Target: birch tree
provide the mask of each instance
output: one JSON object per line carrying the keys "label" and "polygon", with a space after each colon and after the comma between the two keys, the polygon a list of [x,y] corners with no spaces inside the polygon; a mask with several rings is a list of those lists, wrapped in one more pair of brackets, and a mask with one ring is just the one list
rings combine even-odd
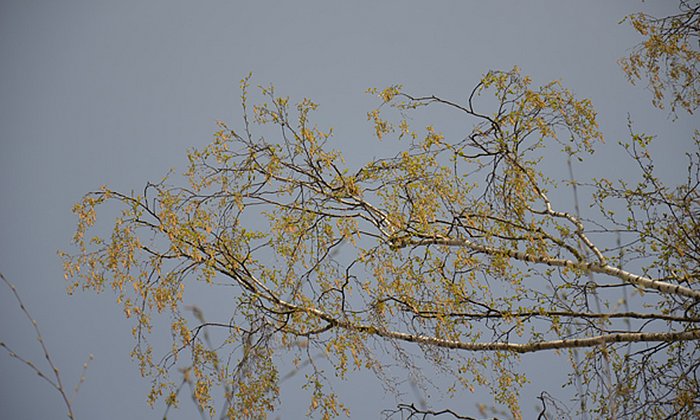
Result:
{"label": "birch tree", "polygon": [[[222,122],[210,145],[188,153],[187,181],[181,186],[166,180],[147,184],[141,193],[122,193],[105,186],[86,195],[74,208],[79,221],[74,240],[77,252],[63,255],[70,289],[113,290],[127,318],[134,320],[135,353],[143,374],[154,380],[150,400],[176,405],[185,382],[203,413],[214,415],[213,389],[224,389],[226,403],[220,411],[232,418],[266,417],[280,400],[281,360],[292,360],[305,371],[310,413],[327,419],[352,412],[330,386],[354,370],[369,369],[389,387],[392,380],[387,364],[401,365],[412,378],[426,376],[425,362],[436,368],[426,374],[450,378],[452,394],[487,388],[495,403],[515,418],[522,418],[519,391],[528,379],[520,367],[531,352],[551,352],[571,361],[570,379],[580,410],[606,417],[700,417],[698,370],[700,280],[700,148],[696,134],[687,161],[687,183],[665,186],[654,172],[649,136],[631,130],[626,152],[639,169],[639,183],[598,178],[584,185],[572,179],[551,179],[543,170],[546,160],[594,162],[602,137],[591,101],[577,98],[557,81],[538,86],[516,69],[487,72],[464,99],[409,95],[400,85],[371,91],[380,101],[367,116],[379,141],[398,141],[403,151],[350,168],[332,142],[332,131],[313,123],[314,102],[306,98],[295,103],[264,86],[252,101],[249,77],[241,81],[243,118],[235,127]],[[212,322],[189,316],[182,297],[198,284],[207,284],[230,296],[229,318]],[[448,136],[432,125],[413,127],[416,114],[441,111],[462,119],[470,129],[460,137]],[[169,354],[155,354],[151,344],[153,318],[168,315],[173,343]],[[98,209],[105,206],[121,211],[108,236],[92,235]],[[584,218],[573,201],[560,199],[573,189],[585,190],[599,216]],[[333,380],[319,367],[314,354],[322,354],[333,371]],[[222,343],[212,345],[205,333],[216,330],[226,335]]]}

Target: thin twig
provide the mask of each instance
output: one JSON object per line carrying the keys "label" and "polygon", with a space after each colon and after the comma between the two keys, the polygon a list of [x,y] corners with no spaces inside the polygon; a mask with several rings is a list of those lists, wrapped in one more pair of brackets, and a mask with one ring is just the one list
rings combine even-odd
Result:
{"label": "thin twig", "polygon": [[[0,341],[0,347],[4,348],[10,356],[18,360],[30,368],[40,377],[50,384],[61,396],[67,409],[67,415],[69,419],[74,420],[75,418],[72,406],[72,398],[68,398],[65,387],[62,381],[59,370],[52,359],[36,320],[32,316],[21,298],[14,284],[6,279],[4,275],[0,272],[0,278],[7,286],[11,291],[21,310],[25,316],[31,323],[36,335],[36,338],[40,345],[45,358],[53,374],[53,379],[47,374],[36,366],[32,361],[24,358],[14,351],[5,343]],[[85,381],[85,372],[87,369],[89,361],[94,357],[91,354],[85,363],[78,383],[74,389],[73,399],[77,395],[80,385]]]}

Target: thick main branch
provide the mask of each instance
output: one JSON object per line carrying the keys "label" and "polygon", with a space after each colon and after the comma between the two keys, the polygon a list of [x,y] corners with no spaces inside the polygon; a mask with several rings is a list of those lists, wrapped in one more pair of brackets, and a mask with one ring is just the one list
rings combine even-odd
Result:
{"label": "thick main branch", "polygon": [[234,277],[244,281],[248,287],[253,286],[261,289],[258,296],[292,311],[305,313],[323,320],[328,323],[328,328],[323,328],[319,331],[326,331],[332,327],[336,327],[355,332],[369,334],[381,337],[431,346],[469,351],[508,351],[518,353],[527,353],[545,350],[592,347],[608,343],[631,342],[668,342],[696,340],[700,339],[700,328],[681,332],[659,332],[647,333],[639,332],[635,333],[629,332],[604,334],[585,338],[542,341],[527,343],[492,342],[476,343],[452,340],[418,334],[414,334],[396,331],[374,326],[355,323],[335,317],[318,309],[294,304],[280,298],[260,281],[250,274],[237,272]]}
{"label": "thick main branch", "polygon": [[564,259],[531,255],[521,251],[498,248],[479,244],[465,239],[431,238],[424,239],[406,241],[404,245],[439,245],[464,247],[480,253],[505,256],[521,261],[529,263],[544,264],[549,266],[564,267],[595,273],[604,274],[618,278],[626,282],[640,287],[644,289],[653,289],[661,292],[689,297],[700,301],[700,291],[692,289],[679,285],[657,280],[634,274],[607,264],[580,262]]}

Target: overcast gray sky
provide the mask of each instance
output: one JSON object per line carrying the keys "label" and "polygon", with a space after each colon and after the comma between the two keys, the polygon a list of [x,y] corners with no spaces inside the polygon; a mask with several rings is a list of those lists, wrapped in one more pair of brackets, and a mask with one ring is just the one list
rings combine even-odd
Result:
{"label": "overcast gray sky", "polygon": [[[666,114],[651,108],[649,91],[628,84],[615,61],[640,40],[627,25],[617,25],[623,16],[643,9],[654,14],[672,13],[673,1],[435,1],[192,1],[59,1],[3,0],[0,4],[0,271],[16,284],[43,331],[48,345],[71,387],[89,353],[96,355],[75,405],[79,419],[161,418],[162,406],[153,411],[144,404],[148,386],[128,357],[133,344],[129,326],[110,293],[67,296],[57,249],[67,249],[76,222],[70,208],[85,193],[105,183],[118,190],[141,189],[146,181],[159,180],[169,168],[184,169],[186,148],[205,145],[212,137],[216,119],[236,123],[240,115],[238,81],[251,70],[257,83],[274,83],[280,93],[294,98],[309,97],[322,105],[315,122],[336,129],[333,146],[344,151],[352,164],[380,155],[392,146],[374,142],[365,114],[377,102],[364,92],[368,88],[400,83],[416,94],[437,94],[460,101],[488,69],[509,69],[516,64],[540,83],[559,78],[580,97],[592,98],[609,145],[625,137],[628,112],[638,128],[663,137],[665,151],[659,163],[670,178],[683,173],[675,164],[697,123],[685,116],[673,123]],[[58,395],[29,370],[4,354],[0,354],[0,417],[10,419],[59,418],[64,409]],[[31,330],[4,288],[0,292],[0,338],[27,357],[40,361],[42,357]],[[355,418],[376,418],[381,409],[393,406],[370,375],[359,375],[343,388]],[[610,170],[614,159],[602,152],[592,172]],[[293,418],[304,412],[290,404],[279,411],[280,418]],[[171,418],[190,418],[196,414],[189,405]],[[546,369],[545,357],[534,357],[527,362]],[[464,405],[465,413],[474,414],[473,405]],[[534,407],[535,400],[522,406]]]}

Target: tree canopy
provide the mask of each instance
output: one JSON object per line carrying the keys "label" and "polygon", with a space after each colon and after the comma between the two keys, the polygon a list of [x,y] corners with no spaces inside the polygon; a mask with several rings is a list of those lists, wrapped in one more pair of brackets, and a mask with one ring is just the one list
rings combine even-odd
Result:
{"label": "tree canopy", "polygon": [[[134,320],[135,354],[143,374],[153,379],[151,402],[161,398],[176,406],[182,385],[189,384],[201,410],[214,414],[214,388],[223,388],[226,402],[223,411],[231,417],[265,417],[277,404],[280,391],[280,360],[290,360],[308,372],[304,379],[310,392],[309,410],[326,419],[350,412],[315,358],[320,353],[339,378],[356,369],[370,369],[389,389],[394,380],[387,364],[399,364],[415,379],[438,374],[452,379],[451,393],[488,388],[496,404],[520,419],[519,389],[528,380],[519,366],[526,353],[552,351],[568,356],[577,406],[569,409],[597,413],[603,417],[700,417],[699,349],[700,329],[700,135],[696,132],[687,155],[687,183],[666,186],[655,171],[650,136],[631,129],[625,151],[639,169],[639,181],[555,179],[546,176],[546,161],[593,163],[602,137],[591,101],[578,98],[557,81],[538,86],[517,68],[484,73],[465,100],[410,94],[401,86],[370,90],[380,101],[367,115],[379,140],[397,139],[403,151],[350,168],[332,145],[332,131],[314,122],[315,103],[307,98],[295,102],[263,86],[253,102],[249,76],[241,81],[243,119],[234,127],[222,122],[210,145],[190,151],[185,183],[147,183],[142,193],[122,193],[105,186],[86,195],[74,208],[79,220],[74,240],[79,252],[63,256],[70,289],[114,290],[126,317]],[[640,14],[629,18],[637,31],[650,38],[621,63],[632,80],[648,73],[657,106],[669,89],[672,110],[697,108],[697,49],[689,43],[697,37],[697,3],[682,1],[683,15],[657,20]],[[201,282],[232,296],[228,320],[211,322],[182,301],[187,290]],[[416,115],[437,112],[461,117],[470,129],[457,139],[432,125],[415,126]],[[149,343],[153,319],[161,313],[171,321],[172,349],[162,360]],[[120,209],[109,237],[91,235],[100,205]],[[598,211],[596,217],[581,216],[579,196]],[[543,395],[541,403],[551,411],[566,408]],[[413,405],[404,405],[388,415],[421,412]],[[223,343],[212,343],[210,330],[225,333]],[[421,369],[425,362],[435,367],[434,374]]]}

